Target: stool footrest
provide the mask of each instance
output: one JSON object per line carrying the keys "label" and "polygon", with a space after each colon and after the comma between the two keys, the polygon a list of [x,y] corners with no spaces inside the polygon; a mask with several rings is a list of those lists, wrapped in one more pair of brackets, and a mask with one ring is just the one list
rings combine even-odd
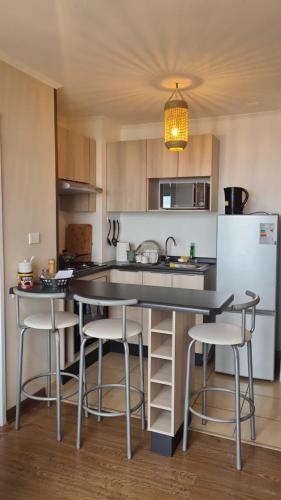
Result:
{"label": "stool footrest", "polygon": [[[211,417],[195,410],[192,406],[189,406],[189,411],[196,416],[204,420],[213,422],[218,423],[236,423],[236,418],[230,419],[226,419]],[[226,388],[218,387],[204,387],[194,392],[193,391],[192,396],[198,396],[202,393],[211,392],[225,392],[235,394],[235,390]],[[255,412],[255,408],[254,403],[246,394],[240,393],[240,398],[247,401],[249,405],[250,410],[248,414],[240,416],[240,421],[243,422],[247,420],[252,417]]]}
{"label": "stool footrest", "polygon": [[[31,382],[40,378],[50,377],[56,375],[56,372],[47,372],[42,374],[36,375],[30,378],[23,383],[21,387],[21,391],[27,398],[39,401],[56,401],[56,397],[40,396],[36,396],[32,394],[31,394],[25,390],[25,386]],[[60,372],[61,377],[64,376],[72,378],[77,380],[78,382],[78,376],[68,372]],[[78,389],[62,397],[61,396],[61,400],[64,400],[78,393]]]}
{"label": "stool footrest", "polygon": [[[109,411],[107,412],[103,411],[99,411],[88,406],[83,403],[83,409],[89,413],[96,416],[107,417],[111,417],[122,416],[126,415],[126,411]],[[83,400],[92,392],[96,391],[100,389],[109,388],[120,388],[125,389],[127,385],[123,384],[102,384],[93,387],[85,392],[84,392],[83,396]],[[130,391],[136,392],[140,394],[140,399],[138,403],[132,408],[130,410],[131,414],[139,408],[140,408],[144,401],[144,393],[139,389],[133,386],[130,386]]]}

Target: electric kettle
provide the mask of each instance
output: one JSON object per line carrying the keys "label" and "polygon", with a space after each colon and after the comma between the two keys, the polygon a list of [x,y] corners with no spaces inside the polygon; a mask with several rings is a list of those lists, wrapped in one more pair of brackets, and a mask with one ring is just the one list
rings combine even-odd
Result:
{"label": "electric kettle", "polygon": [[[225,189],[224,187],[225,199],[225,214],[242,214],[245,205],[248,200],[249,196],[249,194],[247,190],[241,187],[226,187]],[[243,201],[243,192],[245,196]]]}

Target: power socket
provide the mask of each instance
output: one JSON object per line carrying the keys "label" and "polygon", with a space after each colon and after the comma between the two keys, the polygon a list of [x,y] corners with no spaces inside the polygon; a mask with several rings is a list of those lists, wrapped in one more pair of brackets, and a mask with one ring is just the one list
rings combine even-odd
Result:
{"label": "power socket", "polygon": [[33,233],[28,233],[28,241],[29,245],[34,244],[39,244],[40,242],[40,234],[39,232],[35,232]]}

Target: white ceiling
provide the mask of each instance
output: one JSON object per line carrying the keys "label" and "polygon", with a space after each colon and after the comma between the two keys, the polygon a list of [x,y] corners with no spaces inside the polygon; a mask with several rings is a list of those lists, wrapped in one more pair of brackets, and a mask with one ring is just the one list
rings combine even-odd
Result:
{"label": "white ceiling", "polygon": [[44,80],[62,86],[60,104],[64,113],[83,115],[105,115],[123,123],[157,122],[161,119],[163,105],[171,93],[166,89],[177,80],[186,84],[185,97],[189,103],[191,117],[198,117],[281,109],[281,0],[8,0],[0,0],[0,57]]}

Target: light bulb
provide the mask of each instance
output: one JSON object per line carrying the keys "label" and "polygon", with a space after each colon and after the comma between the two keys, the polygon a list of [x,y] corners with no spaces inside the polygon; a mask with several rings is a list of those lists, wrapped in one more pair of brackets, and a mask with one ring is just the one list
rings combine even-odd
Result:
{"label": "light bulb", "polygon": [[173,137],[177,137],[178,135],[178,129],[177,127],[173,127],[171,130],[171,134]]}

